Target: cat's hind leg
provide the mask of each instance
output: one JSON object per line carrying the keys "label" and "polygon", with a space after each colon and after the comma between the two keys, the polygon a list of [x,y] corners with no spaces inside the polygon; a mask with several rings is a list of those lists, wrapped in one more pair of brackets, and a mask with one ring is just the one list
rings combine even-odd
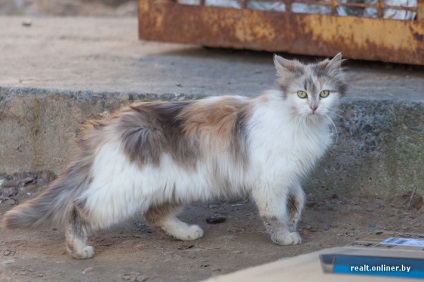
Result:
{"label": "cat's hind leg", "polygon": [[68,223],[66,227],[66,248],[70,255],[77,259],[86,259],[90,258],[94,256],[94,247],[87,245],[87,239],[88,233],[90,229],[90,225],[87,220],[83,216],[83,212],[79,208],[75,204],[70,214]]}
{"label": "cat's hind leg", "polygon": [[181,205],[177,205],[166,203],[163,204],[157,205],[151,207],[145,212],[144,216],[148,223],[155,227],[157,227],[164,231],[167,234],[177,239],[182,240],[194,240],[203,237],[203,230],[199,226],[195,225],[190,225],[179,220],[176,216],[182,209]]}

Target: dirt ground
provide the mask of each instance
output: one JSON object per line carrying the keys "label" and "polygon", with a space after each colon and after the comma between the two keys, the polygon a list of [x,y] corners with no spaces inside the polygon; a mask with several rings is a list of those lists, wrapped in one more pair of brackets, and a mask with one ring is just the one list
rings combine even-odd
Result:
{"label": "dirt ground", "polygon": [[[389,201],[379,199],[361,198],[346,199],[336,194],[326,194],[325,189],[308,193],[308,200],[299,228],[304,241],[302,245],[294,246],[280,246],[273,244],[266,233],[253,202],[247,198],[230,201],[221,201],[210,203],[197,203],[187,207],[181,216],[186,222],[199,224],[205,230],[205,236],[199,240],[187,242],[175,240],[159,233],[145,224],[142,218],[136,218],[112,229],[101,231],[91,236],[89,240],[96,250],[95,258],[87,260],[74,260],[65,251],[63,230],[54,228],[46,230],[30,231],[11,231],[0,228],[0,281],[196,281],[281,259],[326,248],[345,245],[371,232],[379,230],[399,231],[405,233],[424,233],[422,221],[424,210],[421,195],[414,195],[410,210],[406,208],[409,195],[400,196]],[[30,174],[0,177],[3,181],[0,209],[0,217],[13,206],[30,198],[43,189],[55,176],[48,173]],[[206,219],[210,217],[225,217],[225,222],[217,224],[207,224]]]}

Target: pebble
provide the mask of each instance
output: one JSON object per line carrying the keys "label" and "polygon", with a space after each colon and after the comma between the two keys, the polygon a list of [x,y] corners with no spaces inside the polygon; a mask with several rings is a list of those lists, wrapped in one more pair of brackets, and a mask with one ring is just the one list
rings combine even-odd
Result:
{"label": "pebble", "polygon": [[93,267],[87,267],[89,268],[85,268],[82,272],[83,276],[84,275],[91,271],[92,269],[93,271]]}
{"label": "pebble", "polygon": [[125,280],[130,280],[131,279],[131,275],[126,274],[122,276],[122,279]]}
{"label": "pebble", "polygon": [[374,209],[372,208],[367,208],[366,211],[369,212],[374,212]]}
{"label": "pebble", "polygon": [[18,193],[19,192],[17,188],[16,187],[12,187],[10,188],[3,188],[2,191],[2,196],[5,197],[9,197],[16,196]]}
{"label": "pebble", "polygon": [[180,245],[182,246],[178,247],[179,250],[183,250],[192,248],[195,246],[193,245]]}
{"label": "pebble", "polygon": [[10,205],[16,205],[18,202],[17,201],[13,199],[9,199],[8,202]]}
{"label": "pebble", "polygon": [[24,21],[23,19],[22,25],[26,27],[30,27],[32,25],[32,21],[29,19],[25,19]]}
{"label": "pebble", "polygon": [[222,223],[226,221],[226,218],[224,217],[215,217],[211,216],[206,219],[206,222],[209,224],[217,224]]}
{"label": "pebble", "polygon": [[141,282],[147,281],[150,277],[148,276],[140,275],[136,277],[136,281]]}
{"label": "pebble", "polygon": [[3,252],[3,256],[8,256],[13,254],[14,252],[10,250],[6,250]]}

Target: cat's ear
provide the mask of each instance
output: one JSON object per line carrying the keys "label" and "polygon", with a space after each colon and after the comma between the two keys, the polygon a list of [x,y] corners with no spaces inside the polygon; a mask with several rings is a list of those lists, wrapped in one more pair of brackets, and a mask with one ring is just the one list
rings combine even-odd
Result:
{"label": "cat's ear", "polygon": [[327,59],[317,64],[321,69],[323,71],[330,77],[331,77],[333,82],[338,89],[339,93],[343,95],[346,90],[346,79],[342,63],[346,60],[342,58],[342,54],[338,52],[338,54],[331,59],[332,60]]}
{"label": "cat's ear", "polygon": [[282,77],[287,76],[285,75],[291,74],[301,69],[302,66],[300,62],[296,60],[288,60],[283,58],[283,57],[276,55],[274,55],[274,64],[278,74]]}
{"label": "cat's ear", "polygon": [[327,69],[331,71],[341,70],[342,67],[341,66],[345,59],[342,58],[342,54],[340,53],[339,52],[336,56],[335,55],[331,61],[330,60],[327,66]]}
{"label": "cat's ear", "polygon": [[332,58],[334,59],[328,60],[330,59],[326,59],[318,63],[317,65],[331,74],[337,73],[342,71],[342,63],[346,60],[342,58],[342,54],[340,53],[337,54],[337,55]]}
{"label": "cat's ear", "polygon": [[332,58],[334,59],[328,60],[330,59],[326,59],[316,64],[321,70],[325,72],[331,77],[333,77],[343,79],[343,70],[342,63],[346,60],[342,58],[342,54],[338,53],[337,55]]}

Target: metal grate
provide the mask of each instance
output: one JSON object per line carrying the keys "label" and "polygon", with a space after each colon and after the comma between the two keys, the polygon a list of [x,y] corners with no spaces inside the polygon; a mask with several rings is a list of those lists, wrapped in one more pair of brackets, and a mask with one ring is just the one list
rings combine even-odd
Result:
{"label": "metal grate", "polygon": [[289,11],[293,13],[316,14],[342,16],[351,16],[373,18],[380,18],[402,20],[415,20],[417,12],[417,0],[326,0],[322,1],[318,0],[253,0],[173,0],[180,4],[189,5],[210,6],[226,8],[246,9],[283,12]]}

